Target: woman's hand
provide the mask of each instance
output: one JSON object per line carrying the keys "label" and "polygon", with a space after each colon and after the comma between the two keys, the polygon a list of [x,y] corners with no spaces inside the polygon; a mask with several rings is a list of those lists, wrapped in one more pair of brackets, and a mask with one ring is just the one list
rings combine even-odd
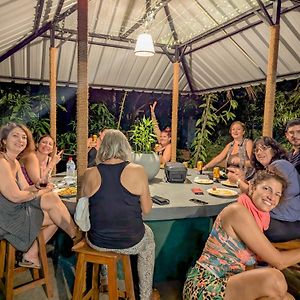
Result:
{"label": "woman's hand", "polygon": [[55,165],[62,159],[62,155],[64,151],[65,150],[62,150],[58,152],[53,156],[52,161],[53,159],[53,164]]}
{"label": "woman's hand", "polygon": [[165,148],[161,146],[163,145],[157,144],[156,143],[154,150],[156,153],[162,152],[164,149]]}
{"label": "woman's hand", "polygon": [[157,101],[156,101],[151,105],[150,103],[150,107],[151,113],[154,113],[156,105],[157,105]]}
{"label": "woman's hand", "polygon": [[241,169],[233,167],[228,167],[227,170],[228,171],[227,175],[230,182],[235,183],[239,180],[242,180],[242,182],[245,178],[245,174]]}

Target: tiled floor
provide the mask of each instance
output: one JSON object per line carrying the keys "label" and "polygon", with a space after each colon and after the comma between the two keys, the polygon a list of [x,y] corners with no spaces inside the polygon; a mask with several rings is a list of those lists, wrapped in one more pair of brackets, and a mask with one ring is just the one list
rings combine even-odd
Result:
{"label": "tiled floor", "polygon": [[[71,300],[71,294],[67,287],[67,285],[60,269],[58,269],[54,277],[54,269],[52,259],[49,258],[49,263],[51,278],[53,282],[54,292],[54,296],[52,300]],[[180,300],[181,298],[178,282],[167,282],[156,285],[159,291],[161,296],[161,300]],[[48,299],[42,287],[37,287],[29,291],[24,292],[14,298],[14,300],[46,300]],[[16,283],[20,284],[31,278],[31,274],[29,270],[28,271],[17,275],[16,279]],[[108,296],[101,294],[100,300],[108,300]],[[4,300],[4,296],[0,293],[0,300]]]}
{"label": "tiled floor", "polygon": [[[54,295],[53,300],[71,300],[71,294],[66,287],[67,285],[60,269],[58,269],[54,277],[54,268],[52,263],[52,259],[49,258],[49,264],[51,277],[53,281],[54,291]],[[179,282],[175,281],[170,281],[172,282],[167,282],[156,284],[156,287],[159,291],[161,296],[161,300],[178,300],[182,299],[181,294],[181,290]],[[23,293],[15,297],[14,300],[46,300],[48,299],[42,287],[38,287]],[[28,272],[19,274],[16,279],[16,283],[20,283],[30,277],[30,272],[28,269]],[[300,281],[296,282],[297,278],[293,277],[293,284],[297,291],[300,286]],[[100,300],[108,300],[108,296],[101,294]],[[0,293],[0,300],[4,300],[4,296]],[[298,276],[297,276],[299,281],[300,280]],[[300,299],[298,296],[297,300]]]}

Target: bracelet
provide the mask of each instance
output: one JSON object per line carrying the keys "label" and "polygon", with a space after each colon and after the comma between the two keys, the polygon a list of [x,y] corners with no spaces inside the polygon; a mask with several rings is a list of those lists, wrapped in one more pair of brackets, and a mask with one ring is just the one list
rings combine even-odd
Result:
{"label": "bracelet", "polygon": [[41,190],[41,187],[39,185],[35,184],[34,186],[37,190]]}
{"label": "bracelet", "polygon": [[35,199],[38,195],[38,191],[30,191],[30,193],[32,196],[33,197],[29,200],[31,200]]}

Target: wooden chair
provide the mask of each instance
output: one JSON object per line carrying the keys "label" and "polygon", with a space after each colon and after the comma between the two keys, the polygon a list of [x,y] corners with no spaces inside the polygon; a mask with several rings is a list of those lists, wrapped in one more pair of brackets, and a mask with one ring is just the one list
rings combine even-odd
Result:
{"label": "wooden chair", "polygon": [[[113,252],[98,251],[93,249],[87,244],[85,240],[82,240],[71,249],[78,253],[76,268],[74,288],[73,296],[73,300],[99,299],[99,264],[107,265],[108,269],[108,294],[110,300],[114,300],[120,297],[128,299],[135,300],[134,290],[131,269],[130,258],[128,255],[120,254]],[[117,264],[118,260],[122,260],[125,278],[125,291],[118,290],[117,273]],[[89,291],[85,291],[86,269],[87,262],[93,263],[92,280],[92,286]]]}
{"label": "wooden chair", "polygon": [[11,300],[17,295],[23,292],[31,289],[36,287],[45,285],[45,290],[48,298],[53,297],[53,288],[52,284],[50,280],[49,272],[49,268],[47,259],[46,246],[43,235],[41,232],[37,238],[39,250],[39,255],[41,263],[41,269],[31,269],[33,278],[30,281],[14,287],[14,279],[16,274],[21,272],[28,271],[30,268],[20,267],[16,267],[16,250],[10,243],[5,240],[1,240],[0,245],[0,288],[4,294],[6,300]]}

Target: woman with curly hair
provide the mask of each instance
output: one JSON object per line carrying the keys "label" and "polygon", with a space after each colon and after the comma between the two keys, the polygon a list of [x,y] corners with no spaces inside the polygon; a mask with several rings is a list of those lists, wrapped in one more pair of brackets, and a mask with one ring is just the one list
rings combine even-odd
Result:
{"label": "woman with curly hair", "polygon": [[[270,240],[274,242],[285,241],[300,238],[300,176],[295,168],[287,159],[286,153],[280,144],[270,137],[260,137],[254,141],[254,150],[253,165],[256,171],[264,169],[269,166],[276,168],[283,176],[287,182],[287,187],[283,195],[283,198],[279,205],[271,211],[271,222],[269,228],[265,233]],[[244,179],[244,175],[240,172],[233,169],[228,175],[231,181],[238,182],[242,191],[247,191],[248,187],[248,182]]]}
{"label": "woman with curly hair", "polygon": [[5,239],[10,243],[18,250],[24,252],[22,260],[19,264],[24,267],[36,268],[40,268],[40,264],[36,239],[40,231],[42,231],[46,242],[51,238],[59,226],[74,240],[76,240],[77,229],[66,207],[56,193],[52,192],[53,185],[49,184],[42,189],[33,185],[29,185],[24,176],[17,158],[22,154],[28,152],[33,151],[34,145],[32,135],[29,129],[22,124],[8,123],[0,128],[0,240]]}
{"label": "woman with curly hair", "polygon": [[[286,300],[295,298],[287,292],[287,283],[281,270],[300,261],[300,249],[285,251],[278,251],[268,240],[262,232],[269,226],[270,218],[269,212],[281,203],[286,184],[284,178],[273,170],[263,170],[257,172],[250,184],[248,193],[240,195],[237,202],[227,206],[217,217],[202,254],[188,274],[183,288],[183,300],[190,300],[219,299],[230,300],[279,299]],[[253,269],[258,257],[268,263],[269,267]]]}

